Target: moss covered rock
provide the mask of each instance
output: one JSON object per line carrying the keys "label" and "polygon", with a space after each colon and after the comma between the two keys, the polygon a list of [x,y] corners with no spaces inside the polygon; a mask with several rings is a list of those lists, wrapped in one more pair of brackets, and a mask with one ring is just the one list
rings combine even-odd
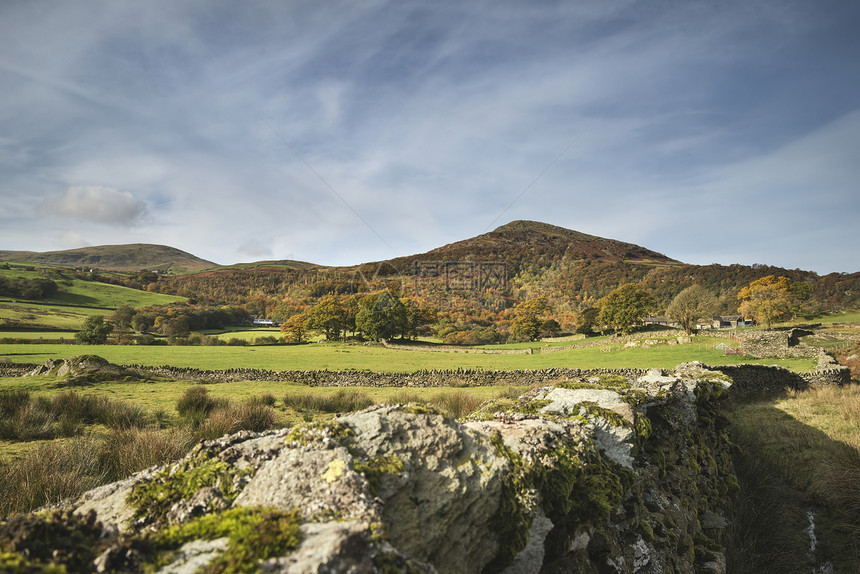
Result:
{"label": "moss covered rock", "polygon": [[[30,528],[33,534],[12,537],[22,542],[0,547],[3,562],[42,572],[55,568],[109,571],[328,572],[622,572],[639,573],[712,571],[721,561],[722,509],[735,483],[717,408],[729,381],[698,366],[673,373],[654,372],[641,377],[571,380],[487,405],[467,423],[403,406],[376,406],[329,421],[262,433],[244,432],[199,444],[180,462],[148,470],[65,503],[63,518],[31,518],[5,522],[0,534]],[[88,547],[86,553],[42,555],[35,532],[61,532],[72,543]]]}

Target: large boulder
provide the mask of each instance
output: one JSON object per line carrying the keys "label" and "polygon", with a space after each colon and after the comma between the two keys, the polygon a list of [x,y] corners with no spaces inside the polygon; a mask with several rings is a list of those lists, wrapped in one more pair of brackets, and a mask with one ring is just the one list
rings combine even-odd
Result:
{"label": "large boulder", "polygon": [[[716,406],[730,384],[726,376],[694,366],[669,375],[657,372],[637,380],[591,378],[536,389],[517,399],[500,399],[486,404],[466,421],[456,421],[420,406],[384,405],[328,420],[265,433],[244,432],[200,444],[178,463],[149,469],[120,482],[97,488],[64,505],[63,512],[31,516],[29,522],[59,524],[52,532],[73,532],[87,550],[85,563],[97,571],[243,571],[249,567],[271,572],[434,572],[446,573],[519,572],[720,572],[725,561],[721,552],[722,508],[735,483]],[[0,526],[0,551],[26,552],[26,544],[11,545],[8,521]],[[20,559],[36,563],[66,561],[34,551]]]}
{"label": "large boulder", "polygon": [[111,363],[98,355],[80,355],[61,359],[50,359],[43,364],[30,371],[26,376],[35,376],[46,375],[58,377],[67,385],[84,384],[88,382],[93,382],[107,380],[130,380],[143,378],[139,372]]}

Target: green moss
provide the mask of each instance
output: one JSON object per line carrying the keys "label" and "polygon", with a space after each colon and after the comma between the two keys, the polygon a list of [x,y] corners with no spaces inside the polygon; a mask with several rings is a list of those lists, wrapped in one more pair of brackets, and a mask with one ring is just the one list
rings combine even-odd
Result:
{"label": "green moss", "polygon": [[9,552],[0,552],[0,574],[66,574],[67,570],[64,565],[44,564],[45,563],[31,561],[20,554]]}
{"label": "green moss", "polygon": [[712,401],[720,400],[728,396],[729,392],[720,382],[707,379],[705,379],[698,382],[694,391],[697,405],[701,406]]}
{"label": "green moss", "polygon": [[700,382],[710,382],[719,384],[722,388],[722,383],[727,383],[731,384],[732,380],[729,376],[719,372],[702,372],[693,374],[694,379]]}
{"label": "green moss", "polygon": [[325,439],[333,439],[339,442],[355,434],[351,428],[336,420],[331,419],[327,419],[305,424],[297,425],[292,428],[285,438],[285,442],[289,444],[297,443],[303,446],[322,441]]}
{"label": "green moss", "polygon": [[499,510],[493,522],[502,546],[494,561],[487,567],[487,571],[501,570],[525,547],[532,522],[534,492],[538,493],[542,508],[556,527],[545,542],[550,557],[563,554],[570,543],[565,537],[583,524],[593,525],[607,517],[611,510],[619,506],[625,491],[632,487],[635,480],[634,473],[601,456],[596,450],[584,450],[585,446],[570,439],[562,440],[558,446],[540,453],[532,464],[527,465],[519,455],[507,448],[500,434],[496,432],[490,439],[498,455],[507,459],[512,464],[512,471],[505,477]]}
{"label": "green moss", "polygon": [[161,548],[177,548],[186,542],[194,540],[213,540],[219,538],[228,538],[227,549],[198,572],[207,573],[247,573],[259,571],[260,560],[285,555],[297,547],[300,541],[299,527],[301,520],[300,512],[296,510],[289,512],[268,508],[233,508],[222,513],[206,515],[177,526],[172,526],[160,531],[153,536],[155,546]]}
{"label": "green moss", "polygon": [[494,559],[484,570],[490,572],[503,570],[526,545],[533,518],[529,502],[531,482],[528,470],[521,457],[506,446],[500,432],[494,432],[490,440],[497,455],[508,460],[512,467],[503,480],[498,511],[492,520],[492,526],[496,532],[500,544],[500,548]]}
{"label": "green moss", "polygon": [[602,407],[596,403],[591,401],[584,401],[577,404],[580,409],[584,409],[585,413],[598,418],[602,418],[609,422],[612,426],[621,427],[628,427],[632,425],[621,415],[609,409]]}
{"label": "green moss", "polygon": [[403,462],[395,455],[378,455],[369,459],[365,462],[353,461],[353,467],[355,471],[364,474],[368,482],[372,494],[375,495],[381,479],[384,474],[398,474],[402,473],[404,466]]}
{"label": "green moss", "polygon": [[652,434],[652,426],[648,417],[641,413],[636,413],[635,418],[634,429],[639,445],[644,444]]}
{"label": "green moss", "polygon": [[384,525],[382,522],[373,522],[370,524],[371,542],[379,542],[388,540],[388,535]]}
{"label": "green moss", "polygon": [[164,518],[174,504],[180,501],[189,499],[200,489],[206,487],[217,487],[226,501],[230,502],[240,493],[234,486],[235,479],[254,474],[252,468],[237,469],[231,465],[218,459],[208,458],[201,456],[193,459],[186,460],[164,469],[149,481],[137,483],[127,497],[127,501],[135,510],[135,518],[146,518],[156,522]]}
{"label": "green moss", "polygon": [[630,385],[629,381],[624,376],[617,374],[599,374],[595,376],[599,381],[600,386],[606,388],[606,387],[620,389],[627,389]]}
{"label": "green moss", "polygon": [[650,400],[648,393],[641,389],[631,389],[623,394],[622,399],[629,404],[634,407],[639,405]]}
{"label": "green moss", "polygon": [[477,410],[468,416],[467,420],[487,421],[494,420],[496,412],[512,413],[535,416],[541,415],[540,410],[552,402],[548,400],[535,400],[503,398],[489,401],[485,403]]}
{"label": "green moss", "polygon": [[643,538],[647,541],[651,542],[655,539],[654,531],[650,524],[645,520],[641,520],[639,524],[639,530],[642,534]]}
{"label": "green moss", "polygon": [[[23,571],[47,571],[54,566],[62,564],[62,568],[71,572],[90,572],[93,561],[97,555],[95,549],[103,535],[101,524],[97,522],[95,512],[91,512],[84,516],[79,516],[69,511],[65,512],[56,511],[36,514],[14,514],[0,522],[0,552],[11,553],[20,553],[27,560],[29,565],[22,565]],[[16,571],[12,567],[15,562],[13,554],[5,557],[5,566],[0,565],[0,572],[4,567]]]}

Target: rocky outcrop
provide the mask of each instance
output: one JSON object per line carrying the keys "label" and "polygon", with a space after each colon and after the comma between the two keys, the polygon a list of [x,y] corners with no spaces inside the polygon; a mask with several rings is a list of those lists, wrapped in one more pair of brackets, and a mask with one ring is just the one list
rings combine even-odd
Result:
{"label": "rocky outcrop", "polygon": [[[200,444],[178,463],[146,470],[125,480],[90,491],[52,515],[32,515],[23,522],[41,533],[42,549],[53,535],[77,542],[76,559],[99,571],[246,571],[255,567],[267,572],[501,572],[592,573],[725,572],[721,538],[724,504],[736,485],[717,405],[732,383],[725,375],[691,364],[668,374],[655,371],[633,379],[615,375],[593,376],[535,389],[517,399],[501,399],[487,403],[466,421],[456,421],[414,405],[382,405],[332,419],[264,433],[245,432]],[[63,556],[28,549],[20,524],[12,531],[9,520],[0,525],[0,559],[32,564],[64,562]]]}
{"label": "rocky outcrop", "polygon": [[99,356],[93,355],[80,355],[62,359],[50,359],[45,363],[29,371],[26,376],[50,375],[64,379],[65,384],[71,385],[106,380],[130,380],[143,378],[139,372],[116,365]]}

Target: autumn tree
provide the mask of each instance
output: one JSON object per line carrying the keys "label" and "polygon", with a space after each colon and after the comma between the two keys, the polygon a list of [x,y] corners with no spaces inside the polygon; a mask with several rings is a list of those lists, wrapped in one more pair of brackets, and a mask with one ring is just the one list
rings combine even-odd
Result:
{"label": "autumn tree", "polygon": [[689,335],[690,335],[699,318],[711,316],[718,309],[718,301],[712,293],[700,285],[694,284],[681,291],[672,301],[667,308],[667,315],[676,321],[685,331]]}
{"label": "autumn tree", "polygon": [[511,333],[517,338],[531,341],[536,340],[540,337],[541,327],[544,322],[541,317],[550,311],[551,307],[544,296],[530,299],[521,303],[513,310],[514,318],[511,323]]}
{"label": "autumn tree", "polygon": [[774,321],[788,316],[792,310],[791,283],[787,277],[769,275],[753,281],[738,292],[738,299],[741,303],[738,310],[746,317],[753,317],[757,322],[766,324],[769,329]]}
{"label": "autumn tree", "polygon": [[609,326],[623,333],[628,333],[632,331],[633,326],[640,322],[653,308],[655,303],[650,294],[641,287],[635,284],[626,284],[616,289],[598,302],[600,307],[599,322]]}
{"label": "autumn tree", "polygon": [[299,344],[306,341],[306,325],[307,318],[305,314],[299,313],[291,316],[281,325],[280,332],[285,335],[286,340],[288,343]]}
{"label": "autumn tree", "polygon": [[307,311],[307,320],[305,324],[308,329],[321,331],[325,336],[327,340],[335,340],[341,338],[341,331],[346,327],[347,311],[336,296],[330,295],[325,297],[313,307]]}

